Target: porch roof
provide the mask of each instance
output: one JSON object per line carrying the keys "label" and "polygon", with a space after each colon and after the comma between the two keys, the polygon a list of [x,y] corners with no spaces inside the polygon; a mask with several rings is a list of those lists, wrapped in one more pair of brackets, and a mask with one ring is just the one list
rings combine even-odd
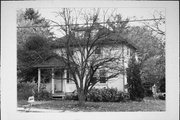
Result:
{"label": "porch roof", "polygon": [[66,66],[64,62],[65,59],[59,56],[51,56],[49,57],[41,63],[38,64],[33,67],[42,68],[65,68]]}

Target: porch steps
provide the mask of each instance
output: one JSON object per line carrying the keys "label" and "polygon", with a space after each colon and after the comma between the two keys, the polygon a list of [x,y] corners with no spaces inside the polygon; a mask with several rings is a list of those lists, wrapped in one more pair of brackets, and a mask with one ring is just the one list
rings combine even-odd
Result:
{"label": "porch steps", "polygon": [[53,94],[52,97],[53,100],[63,100],[65,98],[65,94]]}

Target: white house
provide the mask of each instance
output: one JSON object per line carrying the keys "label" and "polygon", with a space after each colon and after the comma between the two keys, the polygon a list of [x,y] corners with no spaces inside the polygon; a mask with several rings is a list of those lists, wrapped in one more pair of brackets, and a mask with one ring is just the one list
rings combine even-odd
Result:
{"label": "white house", "polygon": [[[100,58],[102,58],[106,56],[118,56],[120,59],[120,61],[114,65],[121,67],[125,74],[121,73],[117,76],[107,81],[101,81],[97,83],[94,87],[97,88],[105,88],[103,87],[110,88],[116,88],[120,91],[128,92],[127,91],[126,87],[127,82],[125,69],[128,67],[128,59],[129,61],[131,55],[136,52],[136,47],[126,39],[122,38],[121,36],[116,33],[111,33],[107,39],[97,44],[98,45],[102,46],[94,52],[95,57],[96,56],[100,56]],[[54,49],[55,53],[57,53],[57,56],[52,56],[48,58],[42,63],[34,66],[38,68],[38,86],[40,86],[41,78],[41,70],[44,69],[51,69],[52,71],[52,80],[47,83],[46,84],[46,89],[50,92],[55,95],[61,94],[67,94],[72,92],[76,90],[76,86],[74,82],[68,78],[72,78],[70,74],[68,72],[66,65],[62,59],[62,49],[57,46],[55,46]],[[101,76],[105,77],[105,76],[110,73],[103,74],[103,70],[98,70],[96,77],[101,77]],[[56,45],[59,43],[60,45],[64,39],[65,38],[60,38],[60,39],[56,41]],[[80,56],[78,52],[73,54],[75,55],[73,56]],[[73,48],[77,50],[77,47]]]}

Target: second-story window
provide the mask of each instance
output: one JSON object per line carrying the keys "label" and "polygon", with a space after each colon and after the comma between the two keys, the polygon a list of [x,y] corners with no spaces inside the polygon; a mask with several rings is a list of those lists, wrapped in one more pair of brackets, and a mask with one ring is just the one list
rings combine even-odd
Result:
{"label": "second-story window", "polygon": [[101,48],[99,47],[98,46],[95,50],[95,54],[101,54]]}
{"label": "second-story window", "polygon": [[69,83],[70,79],[69,81],[70,77],[70,73],[68,69],[67,71],[67,83]]}
{"label": "second-story window", "polygon": [[106,83],[106,71],[105,70],[101,70],[99,71],[100,79],[100,83]]}
{"label": "second-story window", "polygon": [[131,49],[127,48],[127,56],[130,56],[130,50]]}

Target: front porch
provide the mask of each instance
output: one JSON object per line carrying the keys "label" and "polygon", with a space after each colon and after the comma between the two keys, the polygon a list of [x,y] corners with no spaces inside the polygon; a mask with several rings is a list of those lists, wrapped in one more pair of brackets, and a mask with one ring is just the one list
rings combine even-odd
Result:
{"label": "front porch", "polygon": [[67,92],[72,92],[76,89],[75,88],[74,86],[73,89],[69,89],[73,86],[72,82],[69,82],[69,74],[67,69],[64,63],[63,62],[62,58],[58,56],[54,56],[50,57],[46,60],[40,64],[39,64],[35,66],[38,70],[38,92],[39,92],[41,88],[40,87],[42,80],[42,70],[50,70],[51,75],[50,75],[51,80],[49,82],[45,83],[46,87],[46,90],[51,93],[53,98],[63,98]]}

